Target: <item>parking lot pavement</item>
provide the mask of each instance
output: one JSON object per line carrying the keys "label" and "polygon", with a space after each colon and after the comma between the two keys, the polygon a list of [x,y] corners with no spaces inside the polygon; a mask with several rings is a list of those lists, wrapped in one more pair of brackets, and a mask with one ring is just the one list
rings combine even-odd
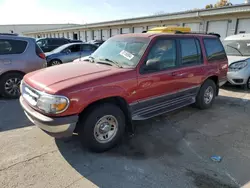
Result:
{"label": "parking lot pavement", "polygon": [[[234,188],[242,186],[250,180],[249,174],[250,170],[250,128],[249,124],[250,116],[250,93],[234,88],[228,88],[221,90],[220,95],[211,109],[201,111],[193,107],[189,107],[142,122],[136,122],[136,135],[130,138],[125,137],[121,145],[108,152],[100,154],[91,153],[82,148],[76,136],[68,140],[55,140],[45,134],[26,119],[17,101],[0,100],[0,188],[7,188],[12,187],[23,188],[36,187],[34,188],[55,187],[71,188],[80,187],[128,188],[149,187],[185,188],[187,187],[212,188]],[[214,162],[209,158],[213,155],[219,155],[223,158],[221,162]]]}

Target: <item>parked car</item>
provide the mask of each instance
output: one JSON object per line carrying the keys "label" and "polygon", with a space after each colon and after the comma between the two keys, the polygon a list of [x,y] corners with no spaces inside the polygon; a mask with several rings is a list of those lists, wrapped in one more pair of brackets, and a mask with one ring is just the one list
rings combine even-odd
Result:
{"label": "parked car", "polygon": [[73,62],[75,59],[90,55],[91,54],[97,49],[97,46],[89,44],[83,43],[69,43],[71,44],[66,44],[55,49],[51,52],[49,52],[45,53],[48,64],[48,66],[52,66],[57,65],[64,63]]}
{"label": "parked car", "polygon": [[19,97],[20,93],[19,86],[22,79],[25,74],[46,67],[46,62],[44,53],[42,51],[36,43],[35,39],[26,37],[20,37],[15,34],[0,34],[0,95],[9,98],[15,98]]}
{"label": "parked car", "polygon": [[139,34],[127,34],[114,36],[108,40],[95,51],[89,58],[89,62],[79,62],[53,67],[25,75],[22,84],[22,94],[20,101],[22,107],[31,121],[47,133],[57,138],[71,136],[73,132],[78,133],[82,142],[92,150],[100,152],[110,149],[120,141],[125,130],[133,129],[132,120],[144,120],[194,103],[201,109],[206,109],[211,107],[219,91],[219,87],[226,82],[228,63],[227,57],[220,39],[216,35],[193,34],[162,34],[143,33]]}
{"label": "parked car", "polygon": [[44,52],[49,52],[65,44],[71,43],[82,42],[81,40],[74,40],[63,38],[39,38],[38,40],[37,38],[37,43],[39,46],[43,51]]}
{"label": "parked car", "polygon": [[229,83],[233,84],[234,85],[241,85],[246,88],[250,89],[250,34],[239,34],[237,35],[229,36],[224,40],[223,44],[227,53],[229,62],[229,68],[227,76]]}

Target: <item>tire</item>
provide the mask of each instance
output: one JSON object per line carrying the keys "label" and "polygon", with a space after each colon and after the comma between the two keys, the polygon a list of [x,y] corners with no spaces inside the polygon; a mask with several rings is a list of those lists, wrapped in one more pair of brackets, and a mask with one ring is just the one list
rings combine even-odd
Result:
{"label": "tire", "polygon": [[250,89],[250,77],[249,77],[246,84],[245,84],[241,87],[246,90]]}
{"label": "tire", "polygon": [[0,93],[2,96],[10,99],[14,99],[19,97],[20,95],[20,85],[22,78],[23,80],[23,75],[19,73],[8,73],[1,77],[0,84]]}
{"label": "tire", "polygon": [[[81,127],[79,131],[80,141],[81,139],[82,144],[92,151],[97,152],[103,152],[112,148],[119,143],[125,131],[125,118],[124,114],[120,108],[113,104],[105,103],[96,106],[90,110],[86,112],[87,116],[80,121],[80,125]],[[106,139],[106,135],[107,135],[106,131],[111,134]],[[105,121],[102,124],[101,121]],[[110,123],[106,122],[110,121]]]}
{"label": "tire", "polygon": [[61,60],[55,59],[53,61],[52,59],[49,63],[48,61],[48,66],[54,66],[62,64]]}
{"label": "tire", "polygon": [[[196,97],[196,102],[195,104],[198,108],[203,109],[207,109],[211,107],[214,101],[216,94],[216,85],[214,81],[209,79],[205,81],[201,87],[199,92],[197,96]],[[209,90],[210,91],[212,92],[212,95],[208,95]],[[206,97],[205,95],[206,93]]]}

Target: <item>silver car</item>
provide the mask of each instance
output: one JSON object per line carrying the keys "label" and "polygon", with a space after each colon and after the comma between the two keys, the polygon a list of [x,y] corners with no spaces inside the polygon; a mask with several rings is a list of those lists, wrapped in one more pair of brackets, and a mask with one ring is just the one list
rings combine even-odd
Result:
{"label": "silver car", "polygon": [[223,44],[227,54],[229,64],[227,76],[229,82],[234,85],[241,85],[246,88],[250,89],[250,34],[239,34],[237,35],[229,36],[224,40]]}
{"label": "silver car", "polygon": [[75,59],[87,56],[92,54],[98,47],[92,44],[82,43],[69,43],[71,44],[66,44],[59,47],[50,52],[45,53],[48,64],[48,66],[52,66],[57,65],[64,63],[73,62]]}
{"label": "silver car", "polygon": [[7,98],[15,98],[19,97],[20,93],[19,86],[22,79],[25,74],[46,67],[47,63],[46,62],[45,55],[38,45],[36,43],[35,39],[26,37],[20,37],[14,34],[6,34],[0,33],[0,94]]}

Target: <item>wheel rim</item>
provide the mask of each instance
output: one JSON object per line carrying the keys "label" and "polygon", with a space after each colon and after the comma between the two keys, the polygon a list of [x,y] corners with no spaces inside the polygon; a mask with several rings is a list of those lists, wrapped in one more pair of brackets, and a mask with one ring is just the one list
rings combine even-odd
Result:
{"label": "wheel rim", "polygon": [[101,117],[95,125],[94,132],[95,139],[100,143],[107,143],[111,141],[116,135],[118,130],[118,122],[116,118],[114,116],[110,115],[106,115],[102,117]]}
{"label": "wheel rim", "polygon": [[55,60],[54,62],[53,60],[51,64],[52,66],[59,65],[62,63],[60,61]]}
{"label": "wheel rim", "polygon": [[8,79],[5,83],[5,87],[4,88],[6,93],[7,93],[12,96],[16,96],[20,95],[20,91],[19,86],[20,88],[21,79],[19,78],[12,78]]}
{"label": "wheel rim", "polygon": [[214,95],[214,91],[212,87],[210,86],[205,90],[204,97],[204,102],[207,104],[211,103],[212,100]]}

